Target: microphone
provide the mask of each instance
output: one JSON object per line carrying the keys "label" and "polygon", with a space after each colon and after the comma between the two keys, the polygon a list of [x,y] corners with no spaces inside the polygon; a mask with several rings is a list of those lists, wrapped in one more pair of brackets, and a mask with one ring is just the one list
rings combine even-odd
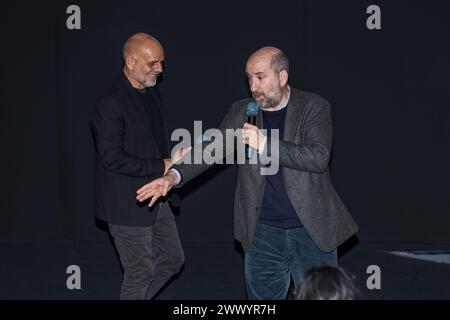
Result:
{"label": "microphone", "polygon": [[[259,106],[256,102],[252,101],[251,101],[247,104],[246,113],[247,117],[247,121],[249,124],[256,125],[256,118],[259,112]],[[246,144],[245,149],[246,158],[249,159],[251,158],[253,149],[248,145],[247,146]]]}
{"label": "microphone", "polygon": [[204,134],[199,135],[194,141],[194,145],[199,145],[208,140],[205,139],[209,138],[208,135],[207,136],[205,132]]}

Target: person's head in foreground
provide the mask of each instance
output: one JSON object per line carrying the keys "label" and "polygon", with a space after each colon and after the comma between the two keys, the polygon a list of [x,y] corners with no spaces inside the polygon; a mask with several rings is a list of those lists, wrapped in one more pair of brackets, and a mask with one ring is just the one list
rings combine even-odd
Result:
{"label": "person's head in foreground", "polygon": [[325,265],[313,268],[304,273],[300,287],[293,290],[291,297],[294,300],[356,300],[361,298],[359,290],[356,287],[353,280],[354,277],[341,268],[334,266]]}

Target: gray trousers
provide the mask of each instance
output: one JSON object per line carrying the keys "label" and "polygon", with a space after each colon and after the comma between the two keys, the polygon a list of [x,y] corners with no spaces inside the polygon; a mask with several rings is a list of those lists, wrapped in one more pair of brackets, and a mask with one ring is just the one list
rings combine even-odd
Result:
{"label": "gray trousers", "polygon": [[124,276],[121,288],[120,300],[135,300],[152,299],[156,294],[171,277],[179,272],[184,263],[184,253],[180,240],[173,213],[167,203],[162,203],[154,226],[125,226],[108,223],[109,229],[120,257],[121,262],[124,272]]}

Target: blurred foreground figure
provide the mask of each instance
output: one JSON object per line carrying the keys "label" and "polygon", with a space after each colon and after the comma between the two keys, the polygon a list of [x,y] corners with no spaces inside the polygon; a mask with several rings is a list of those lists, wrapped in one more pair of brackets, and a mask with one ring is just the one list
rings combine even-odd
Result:
{"label": "blurred foreground figure", "polygon": [[320,266],[311,269],[305,273],[300,287],[298,289],[294,289],[292,294],[291,299],[296,300],[354,300],[362,298],[359,291],[354,284],[354,277],[341,268],[333,266]]}

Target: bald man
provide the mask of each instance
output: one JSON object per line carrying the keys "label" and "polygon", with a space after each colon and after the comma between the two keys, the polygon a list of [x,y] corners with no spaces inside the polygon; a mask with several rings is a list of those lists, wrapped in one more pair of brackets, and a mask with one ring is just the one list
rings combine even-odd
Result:
{"label": "bald man", "polygon": [[162,198],[155,206],[150,207],[135,200],[137,188],[143,184],[167,173],[180,154],[170,160],[169,143],[161,110],[161,99],[155,86],[159,74],[163,72],[164,51],[160,43],[149,34],[139,33],[130,37],[123,47],[124,68],[113,90],[102,97],[98,103],[92,125],[95,141],[97,159],[96,166],[96,197],[95,208],[96,216],[107,223],[120,258],[124,273],[120,299],[151,299],[172,276],[179,272],[184,262],[184,255],[173,215],[168,200],[177,205],[175,196]]}
{"label": "bald man", "polygon": [[[332,126],[330,104],[318,95],[298,90],[288,85],[289,63],[287,56],[278,48],[265,47],[258,50],[249,57],[246,66],[249,87],[254,101],[260,106],[255,126],[247,123],[246,107],[252,99],[244,99],[233,104],[220,125],[220,130],[243,128],[242,143],[249,145],[259,152],[253,152],[253,156],[258,158],[254,165],[250,163],[238,166],[238,174],[234,208],[234,236],[240,242],[245,252],[245,275],[248,299],[285,299],[292,279],[295,287],[299,286],[304,272],[316,266],[337,264],[337,247],[357,231],[357,226],[330,182],[329,163],[332,146]],[[194,165],[174,165],[181,175],[181,180],[172,172],[139,188],[137,199],[144,202],[151,196],[153,201],[169,191],[173,186],[185,184],[211,166],[206,164]],[[271,160],[279,165],[279,170],[273,175],[263,175],[261,168],[266,165],[259,159],[267,150],[271,151]],[[234,150],[225,149],[223,153],[225,157]],[[278,131],[280,139],[272,137]],[[268,130],[266,136],[260,128]],[[272,149],[276,142],[279,147]]]}

